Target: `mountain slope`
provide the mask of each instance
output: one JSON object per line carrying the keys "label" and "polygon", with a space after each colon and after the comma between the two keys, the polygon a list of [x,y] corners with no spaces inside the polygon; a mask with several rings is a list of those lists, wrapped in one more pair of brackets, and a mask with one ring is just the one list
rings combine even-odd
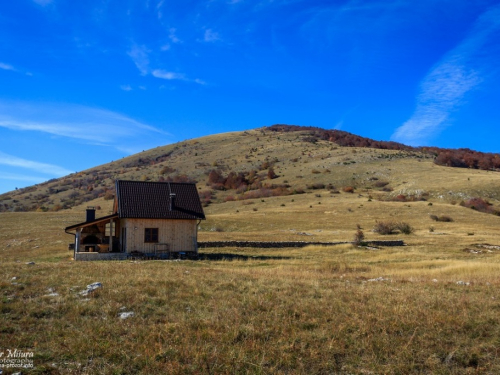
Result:
{"label": "mountain slope", "polygon": [[335,192],[344,190],[367,193],[375,199],[390,200],[403,195],[409,200],[423,199],[459,202],[474,197],[482,197],[496,203],[500,200],[500,194],[496,188],[500,180],[500,173],[477,170],[441,167],[434,163],[436,154],[427,150],[417,149],[389,142],[393,149],[388,149],[387,144],[348,134],[342,140],[351,139],[350,146],[360,144],[366,147],[344,147],[335,143],[331,131],[314,128],[289,127],[279,125],[267,128],[213,135],[152,149],[103,165],[30,187],[0,195],[0,211],[56,211],[82,205],[100,204],[103,199],[112,199],[114,194],[114,183],[115,179],[153,181],[196,181],[204,203],[308,192],[325,189]]}

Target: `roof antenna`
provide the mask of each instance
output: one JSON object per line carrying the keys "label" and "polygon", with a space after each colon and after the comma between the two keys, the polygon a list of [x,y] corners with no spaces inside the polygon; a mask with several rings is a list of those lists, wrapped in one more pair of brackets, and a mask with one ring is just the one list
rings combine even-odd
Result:
{"label": "roof antenna", "polygon": [[171,192],[171,186],[169,182],[168,181],[169,195],[169,210],[172,212],[175,206],[176,194]]}

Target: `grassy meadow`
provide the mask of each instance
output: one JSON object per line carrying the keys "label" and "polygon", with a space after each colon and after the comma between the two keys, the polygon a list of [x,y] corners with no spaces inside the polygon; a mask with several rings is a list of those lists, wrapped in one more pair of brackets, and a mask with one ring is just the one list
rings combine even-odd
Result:
{"label": "grassy meadow", "polygon": [[[62,228],[83,219],[84,206],[56,212],[0,213],[0,286],[1,296],[0,351],[10,348],[28,349],[34,352],[34,369],[23,370],[23,374],[433,374],[494,374],[500,371],[500,326],[498,316],[500,309],[500,239],[498,232],[500,217],[444,202],[386,202],[368,198],[368,192],[332,194],[327,190],[298,195],[212,204],[206,208],[207,220],[200,225],[199,240],[253,239],[260,240],[351,241],[359,224],[367,239],[403,239],[408,246],[371,248],[342,245],[329,247],[313,246],[300,249],[217,248],[201,250],[202,258],[196,261],[74,262],[67,247],[73,236],[65,234]],[[403,221],[413,225],[414,234],[382,236],[371,231],[377,220]],[[80,294],[92,282],[101,282],[103,287],[86,297]],[[452,217],[453,222],[435,222],[429,215]],[[106,215],[110,201],[98,201]],[[133,316],[121,320],[121,312],[134,312]]]}

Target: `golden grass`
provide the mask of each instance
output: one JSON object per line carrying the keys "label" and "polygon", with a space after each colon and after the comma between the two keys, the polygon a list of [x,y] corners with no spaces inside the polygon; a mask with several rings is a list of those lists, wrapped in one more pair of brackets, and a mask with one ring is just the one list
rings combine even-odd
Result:
{"label": "golden grass", "polygon": [[[13,348],[32,349],[35,354],[33,373],[116,374],[186,373],[369,374],[437,373],[446,374],[495,373],[500,371],[499,351],[500,326],[498,322],[500,249],[476,246],[485,243],[500,245],[497,230],[500,218],[447,204],[378,202],[353,194],[331,195],[321,191],[321,205],[313,194],[260,199],[249,205],[231,202],[210,206],[207,211],[209,219],[201,224],[200,240],[236,239],[345,241],[351,240],[359,223],[368,239],[402,238],[409,246],[394,248],[366,249],[347,245],[281,249],[235,248],[203,249],[203,261],[73,262],[66,247],[73,237],[63,233],[63,227],[82,220],[83,210],[77,209],[56,213],[4,213],[0,215],[0,272],[2,349]],[[381,236],[370,231],[377,219],[406,221],[417,229],[413,235]],[[104,287],[88,298],[79,294],[88,284],[99,281]],[[455,220],[451,223],[433,222],[428,214],[449,215]],[[119,312],[133,311],[135,316],[121,320]],[[211,232],[212,227],[219,227],[223,232]]]}

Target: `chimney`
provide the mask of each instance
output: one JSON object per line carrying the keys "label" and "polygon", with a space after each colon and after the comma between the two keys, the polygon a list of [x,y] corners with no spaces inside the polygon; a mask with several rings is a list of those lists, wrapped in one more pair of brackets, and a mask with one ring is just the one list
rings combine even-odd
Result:
{"label": "chimney", "polygon": [[91,206],[88,206],[86,210],[86,222],[89,222],[95,220],[95,207]]}
{"label": "chimney", "polygon": [[175,206],[176,194],[174,193],[170,193],[170,211],[174,211],[173,210]]}

